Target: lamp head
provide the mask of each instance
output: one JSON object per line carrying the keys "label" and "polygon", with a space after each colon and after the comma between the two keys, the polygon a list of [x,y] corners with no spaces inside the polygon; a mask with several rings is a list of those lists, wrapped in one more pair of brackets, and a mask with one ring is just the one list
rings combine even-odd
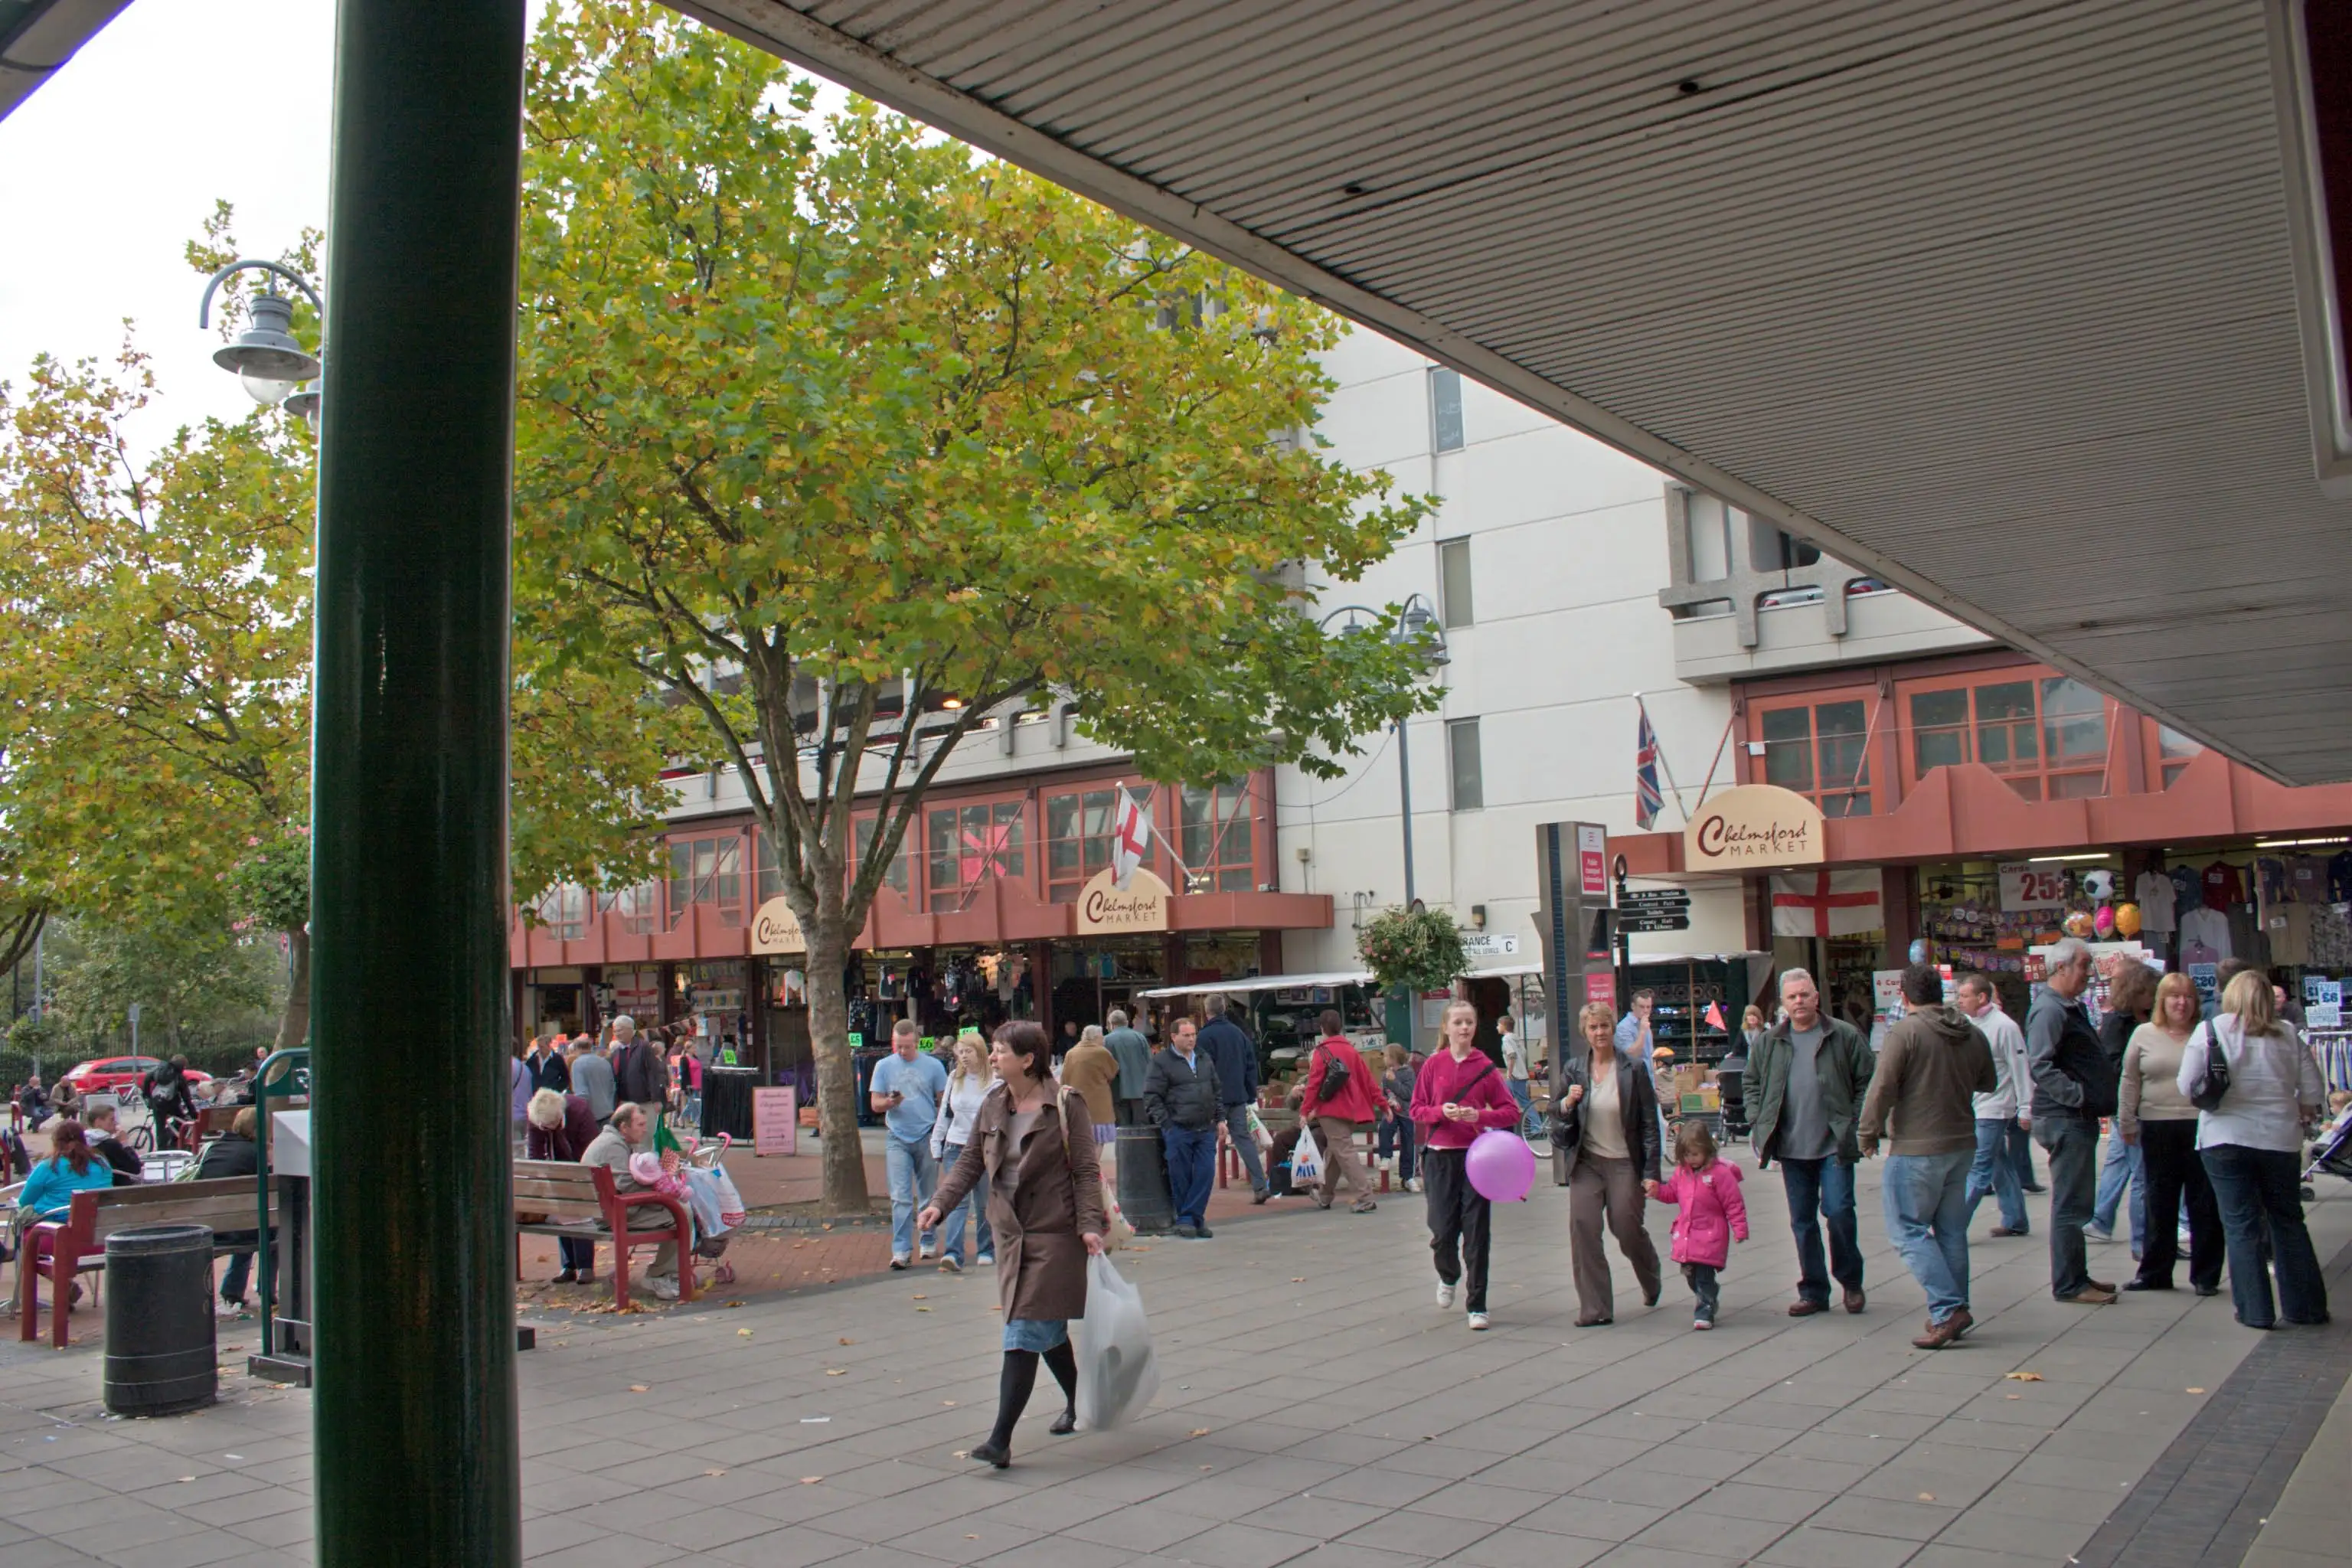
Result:
{"label": "lamp head", "polygon": [[321,382],[318,378],[302,383],[301,387],[285,398],[283,405],[287,413],[303,419],[310,426],[314,435],[318,433],[319,416],[322,400]]}
{"label": "lamp head", "polygon": [[266,293],[251,301],[249,325],[234,342],[218,349],[213,356],[217,364],[238,374],[248,395],[257,403],[268,406],[283,401],[298,384],[319,377],[322,364],[291,335],[291,303],[280,296]]}

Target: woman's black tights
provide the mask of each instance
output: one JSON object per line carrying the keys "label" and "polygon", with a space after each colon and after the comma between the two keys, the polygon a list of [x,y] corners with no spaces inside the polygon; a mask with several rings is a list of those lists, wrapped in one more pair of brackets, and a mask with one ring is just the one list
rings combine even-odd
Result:
{"label": "woman's black tights", "polygon": [[[995,1447],[1009,1452],[1011,1436],[1032,1394],[1040,1356],[1037,1352],[1012,1350],[1004,1352],[1000,1375],[1000,1406],[991,1441]],[[1074,1350],[1066,1341],[1044,1353],[1043,1358],[1066,1396],[1066,1408],[1074,1408],[1076,1367]]]}

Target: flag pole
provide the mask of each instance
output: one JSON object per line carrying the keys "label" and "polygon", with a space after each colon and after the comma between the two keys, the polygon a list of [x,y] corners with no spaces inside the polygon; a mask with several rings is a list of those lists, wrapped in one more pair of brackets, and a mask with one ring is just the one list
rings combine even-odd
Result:
{"label": "flag pole", "polygon": [[1736,710],[1732,717],[1727,720],[1723,734],[1719,740],[1717,751],[1710,763],[1710,768],[1699,792],[1698,807],[1703,808],[1714,777],[1718,768],[1738,717]]}
{"label": "flag pole", "polygon": [[[1672,773],[1662,738],[1657,736],[1655,726],[1653,722],[1650,727],[1655,742],[1659,764],[1668,787],[1674,794],[1678,810],[1683,815],[1686,826],[1692,819],[1690,810]],[[1639,691],[1633,694],[1642,718],[1647,720],[1646,704]]]}

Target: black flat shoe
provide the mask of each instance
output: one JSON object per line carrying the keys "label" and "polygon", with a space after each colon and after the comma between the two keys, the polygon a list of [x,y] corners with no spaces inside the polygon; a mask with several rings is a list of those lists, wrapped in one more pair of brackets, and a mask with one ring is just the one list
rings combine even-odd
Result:
{"label": "black flat shoe", "polygon": [[2194,1294],[2200,1298],[2219,1296],[2221,1289],[2217,1285],[2200,1285],[2193,1286]]}
{"label": "black flat shoe", "polygon": [[2173,1288],[2172,1284],[2155,1282],[2136,1277],[2123,1283],[2121,1289],[2127,1291],[2171,1291]]}
{"label": "black flat shoe", "polygon": [[997,1446],[992,1441],[984,1441],[969,1450],[969,1457],[974,1460],[984,1462],[999,1469],[1008,1468],[1010,1458],[1009,1448]]}
{"label": "black flat shoe", "polygon": [[1074,1408],[1066,1408],[1054,1420],[1049,1428],[1051,1434],[1056,1436],[1069,1435],[1076,1430],[1076,1420]]}

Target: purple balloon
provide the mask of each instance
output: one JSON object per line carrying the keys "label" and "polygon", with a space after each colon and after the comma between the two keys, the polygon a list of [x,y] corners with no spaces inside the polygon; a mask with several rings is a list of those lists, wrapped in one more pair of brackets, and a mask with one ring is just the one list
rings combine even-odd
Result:
{"label": "purple balloon", "polygon": [[1516,1133],[1499,1129],[1489,1129],[1481,1132],[1469,1147],[1465,1163],[1469,1183],[1482,1196],[1496,1202],[1524,1201],[1530,1190],[1536,1168],[1535,1153],[1526,1141]]}

